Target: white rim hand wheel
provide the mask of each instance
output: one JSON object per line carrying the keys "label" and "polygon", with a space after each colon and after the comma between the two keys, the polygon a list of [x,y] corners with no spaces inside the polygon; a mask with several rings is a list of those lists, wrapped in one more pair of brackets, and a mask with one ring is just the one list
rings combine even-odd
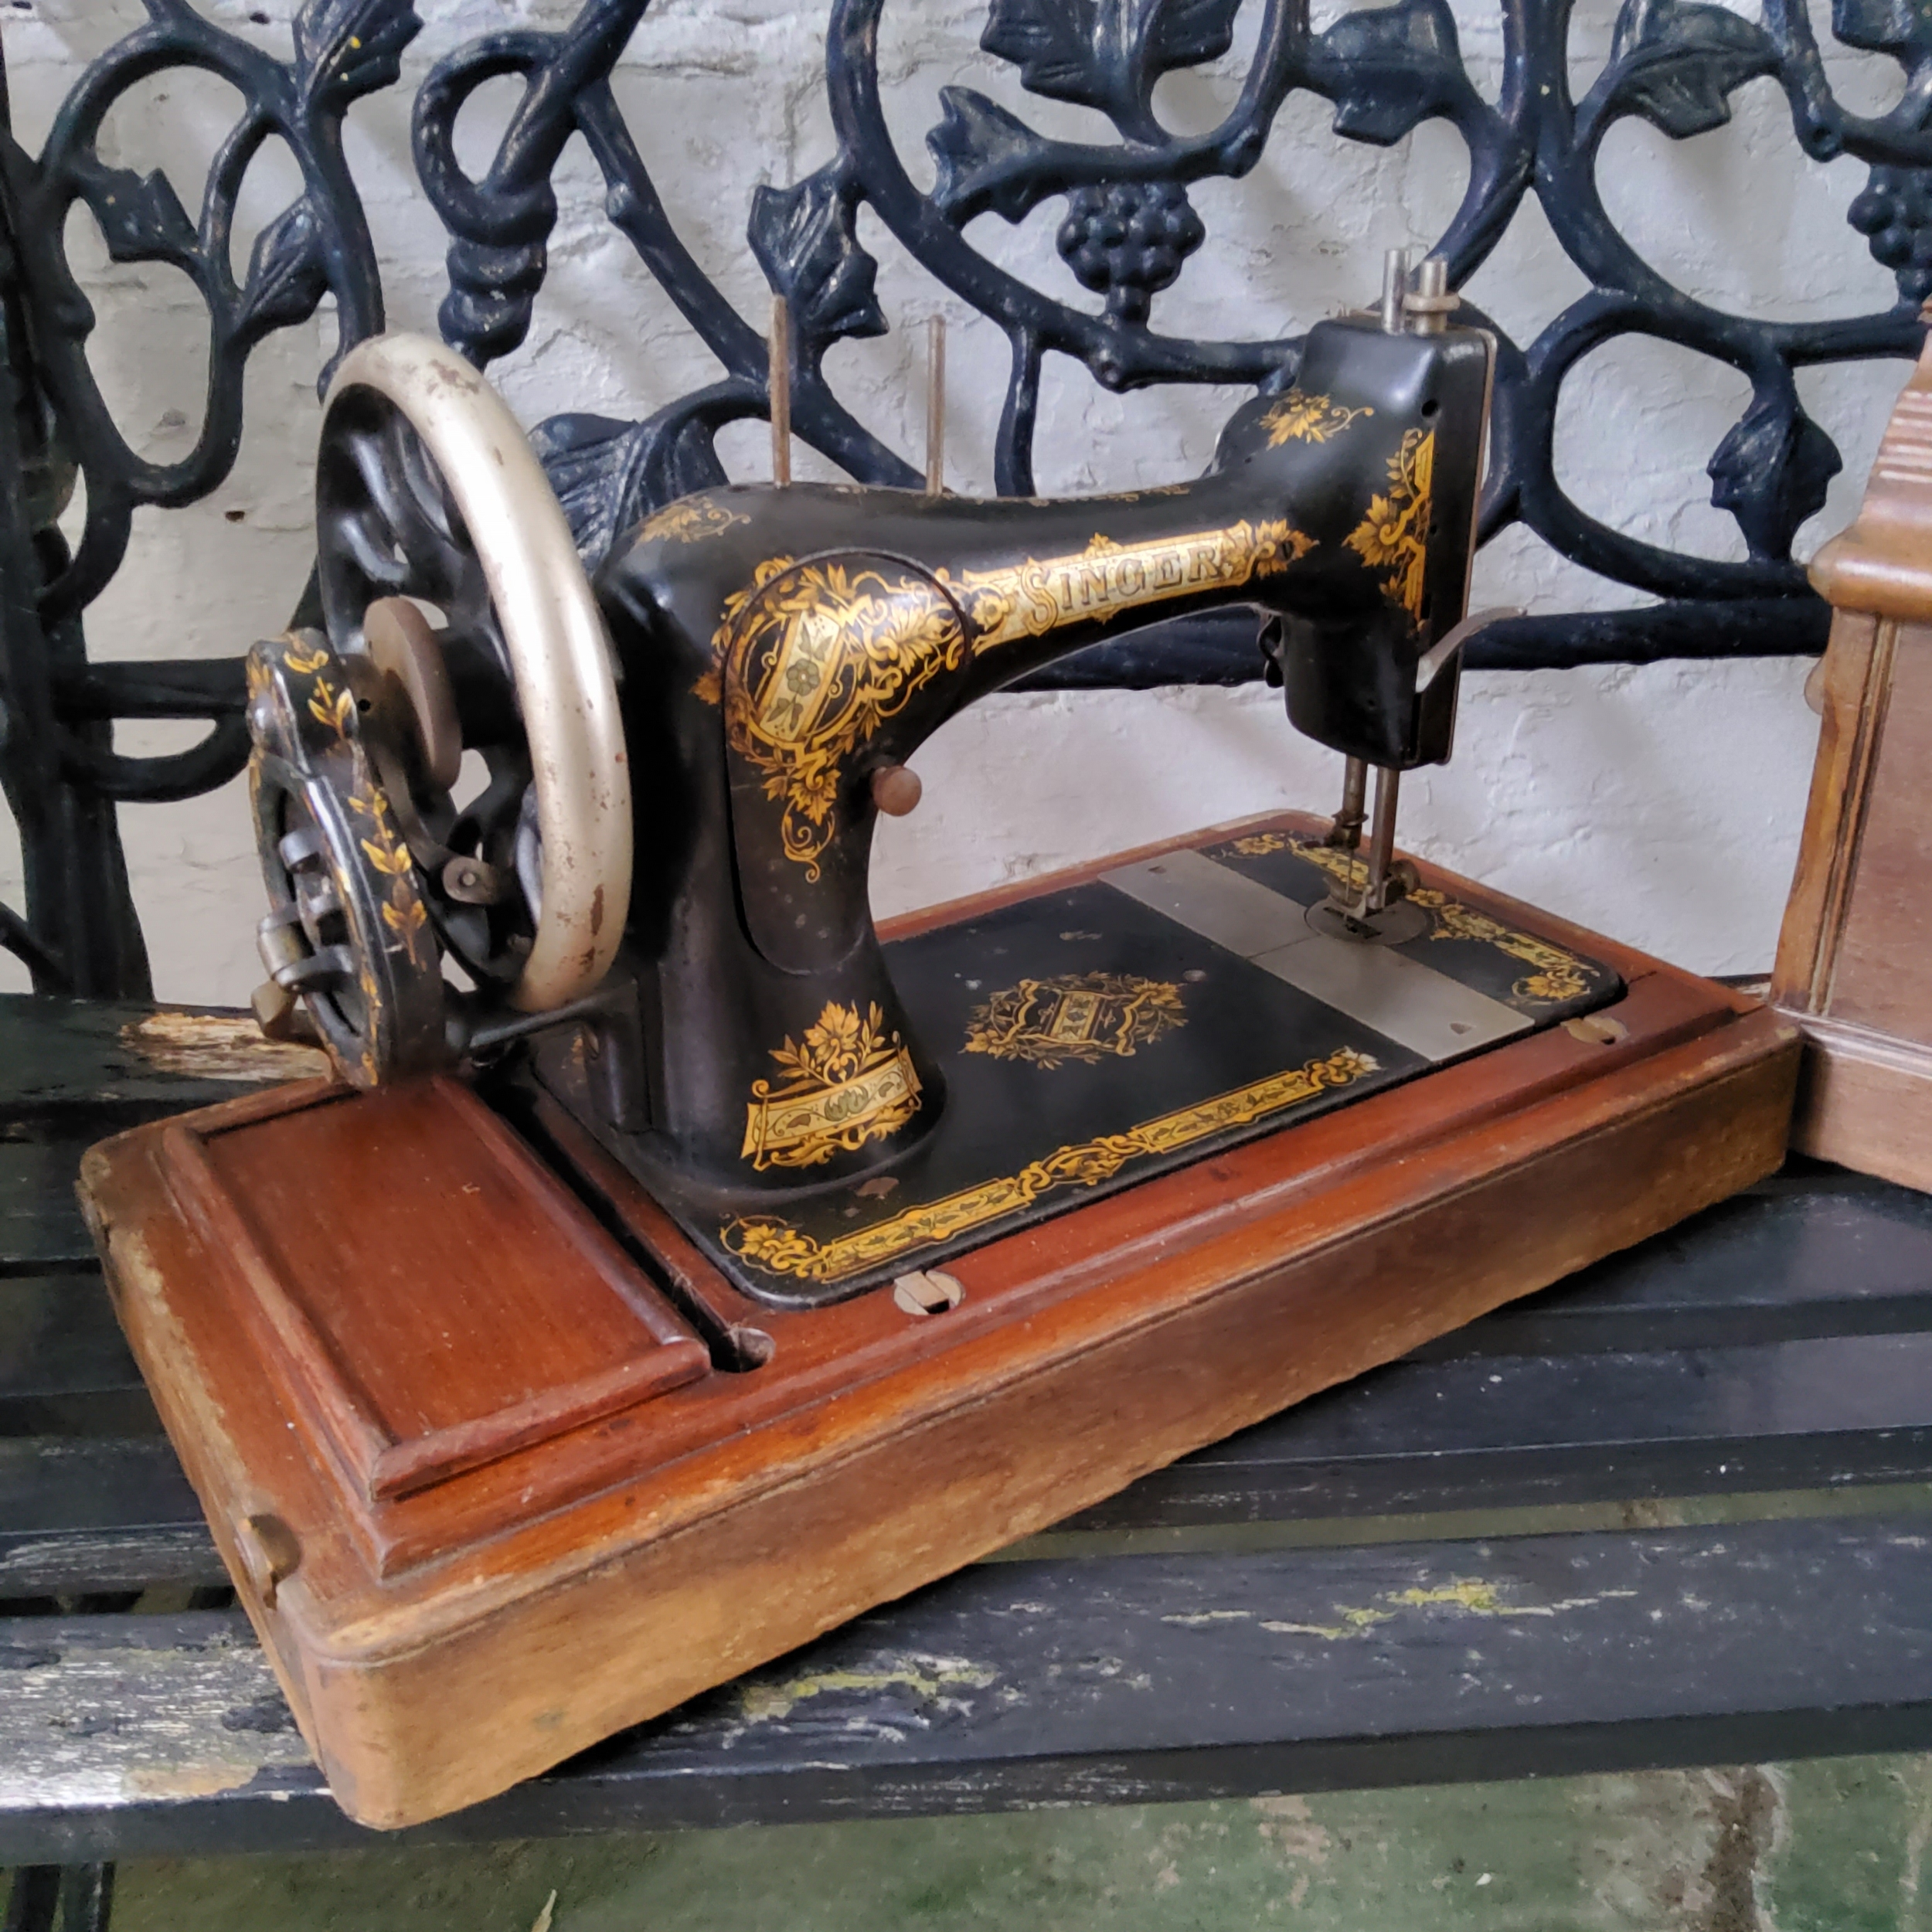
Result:
{"label": "white rim hand wheel", "polygon": [[[525,1013],[549,1011],[594,991],[615,957],[629,907],[632,830],[628,773],[610,643],[564,516],[518,423],[482,376],[457,354],[432,338],[397,332],[360,344],[340,366],[327,398],[317,471],[318,580],[330,645],[357,668],[365,739],[382,745],[385,690],[408,723],[376,764],[417,864],[440,938],[468,976]],[[482,752],[489,779],[481,796],[458,810],[451,795],[461,747]]]}

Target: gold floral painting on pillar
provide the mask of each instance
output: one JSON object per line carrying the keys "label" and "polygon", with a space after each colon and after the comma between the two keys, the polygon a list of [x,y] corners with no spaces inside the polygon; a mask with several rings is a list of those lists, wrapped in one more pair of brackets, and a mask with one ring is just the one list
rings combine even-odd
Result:
{"label": "gold floral painting on pillar", "polygon": [[886,1032],[881,1009],[874,1003],[862,1016],[855,1007],[829,1003],[796,1043],[789,1036],[770,1056],[789,1078],[776,1087],[765,1079],[753,1082],[741,1155],[757,1169],[810,1167],[896,1131],[912,1120],[921,1105],[921,1082],[899,1034]]}

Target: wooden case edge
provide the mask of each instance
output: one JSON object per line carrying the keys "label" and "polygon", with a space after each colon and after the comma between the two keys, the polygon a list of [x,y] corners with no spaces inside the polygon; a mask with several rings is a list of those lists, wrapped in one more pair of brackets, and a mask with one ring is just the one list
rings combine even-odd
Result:
{"label": "wooden case edge", "polygon": [[[1159,1278],[1185,1274],[1174,1257],[1080,1294],[1089,1313],[1133,1287],[1141,1317],[1112,1332],[1091,1321],[1020,1325],[1002,1374],[940,1388],[916,1423],[855,1437],[801,1476],[719,1498],[709,1513],[466,1614],[458,1587],[441,1629],[426,1638],[420,1617],[386,1645],[366,1617],[347,1646],[306,1596],[301,1574],[279,1581],[246,1526],[277,1498],[257,1492],[188,1324],[116,1201],[116,1172],[146,1128],[90,1153],[83,1189],[124,1325],[301,1726],[346,1811],[364,1824],[394,1828],[477,1801],[585,1747],[1114,1492],[1139,1475],[1675,1222],[1771,1171],[1782,1155],[1798,1060],[1795,1030],[1779,1016],[1665,968],[1652,971],[1707,995],[1708,1026],[1637,1057],[1607,1053],[1603,1074],[1437,1137],[1420,1158],[1371,1185],[1357,1173],[1297,1209],[1304,1238],[1268,1256],[1230,1260],[1161,1307]],[[1346,1345],[1311,1355],[1307,1338],[1325,1320]],[[221,1112],[273,1106],[270,1095],[228,1104]],[[1454,1178],[1479,1141],[1490,1161]],[[1534,1046],[1534,1039],[1493,1050],[1485,1064]],[[1116,1413],[1127,1389],[1135,1405],[1131,1424]]]}

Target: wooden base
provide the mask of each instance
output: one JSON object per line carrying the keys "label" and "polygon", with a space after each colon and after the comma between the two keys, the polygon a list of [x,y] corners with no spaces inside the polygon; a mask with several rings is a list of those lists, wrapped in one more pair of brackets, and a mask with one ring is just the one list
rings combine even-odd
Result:
{"label": "wooden base", "polygon": [[1932,1192],[1932,1049],[1912,1041],[1811,1015],[1790,1014],[1803,1031],[1805,1040],[1790,1145],[1801,1152],[1920,1190]]}
{"label": "wooden base", "polygon": [[[555,1108],[533,1124],[600,1209],[594,1223],[466,1091],[447,1083],[354,1099],[319,1083],[282,1090],[123,1135],[89,1154],[83,1185],[123,1323],[298,1720],[346,1811],[366,1825],[400,1827],[476,1801],[903,1592],[1105,1497],[1148,1471],[1672,1223],[1770,1172],[1782,1156],[1798,1053],[1796,1029],[1747,999],[1426,869],[1426,883],[1610,963],[1628,992],[1600,1012],[1505,1044],[985,1246],[950,1265],[964,1297],[938,1314],[886,1289],[821,1310],[773,1309],[740,1297],[624,1172]],[[498,1257],[486,1310],[451,1308],[444,1278],[458,1253]]]}
{"label": "wooden base", "polygon": [[1920,357],[1889,420],[1857,519],[1820,549],[1810,572],[1814,585],[1835,607],[1827,650],[1805,687],[1822,720],[1799,852],[1770,988],[1771,1002],[1802,1026],[1808,1042],[1793,1144],[1802,1151],[1921,1189],[1932,1189],[1932,814],[1927,813],[1927,770],[1932,768],[1932,345]]}

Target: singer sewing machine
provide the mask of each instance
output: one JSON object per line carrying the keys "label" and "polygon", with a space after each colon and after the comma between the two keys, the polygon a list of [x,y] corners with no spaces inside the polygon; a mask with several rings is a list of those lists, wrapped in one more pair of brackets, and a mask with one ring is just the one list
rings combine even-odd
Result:
{"label": "singer sewing machine", "polygon": [[[269,893],[262,1023],[324,1046],[338,1074],[126,1134],[90,1155],[83,1185],[126,1326],[304,1730],[353,1815],[396,1825],[467,1804],[878,1603],[1103,1497],[1143,1472],[1663,1226],[1769,1172],[1781,1155],[1796,1056],[1793,1028],[1745,999],[1397,855],[1399,776],[1451,753],[1492,357],[1430,264],[1370,311],[1315,328],[1291,386],[1239,409],[1206,476],[1168,489],[1067,502],[771,484],[690,495],[648,518],[590,583],[540,468],[481,378],[438,344],[389,336],[355,351],[333,385],[318,468],[320,624],[257,645],[249,661],[253,795]],[[917,804],[917,747],[961,706],[1066,652],[1139,621],[1249,604],[1290,725],[1341,755],[1340,810],[1229,826],[874,928],[866,888],[875,819]]]}

